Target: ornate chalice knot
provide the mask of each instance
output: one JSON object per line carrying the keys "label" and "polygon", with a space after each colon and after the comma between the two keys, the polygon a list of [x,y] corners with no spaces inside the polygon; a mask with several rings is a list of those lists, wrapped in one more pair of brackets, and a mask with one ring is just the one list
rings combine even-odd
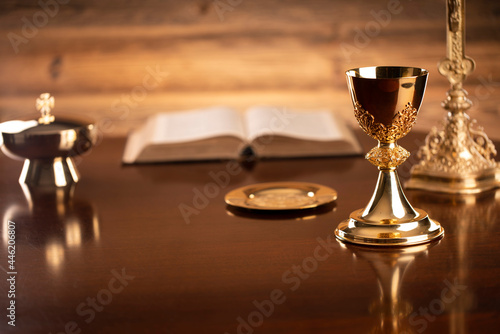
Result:
{"label": "ornate chalice knot", "polygon": [[386,125],[376,122],[374,116],[364,109],[359,102],[356,102],[354,106],[354,113],[358,123],[365,133],[377,140],[384,143],[391,143],[407,135],[415,123],[417,118],[418,110],[412,106],[411,102],[408,102],[403,110],[397,112],[393,117],[390,125]]}
{"label": "ornate chalice knot", "polygon": [[382,169],[391,169],[395,168],[403,163],[411,155],[408,151],[402,147],[395,144],[387,144],[387,146],[375,147],[368,152],[365,157],[369,162],[378,167]]}

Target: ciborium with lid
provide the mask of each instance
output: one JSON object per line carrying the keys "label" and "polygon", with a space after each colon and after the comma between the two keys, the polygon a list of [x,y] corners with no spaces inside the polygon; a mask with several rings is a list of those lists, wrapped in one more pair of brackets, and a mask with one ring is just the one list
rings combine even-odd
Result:
{"label": "ciborium with lid", "polygon": [[43,93],[36,101],[36,108],[39,112],[38,116],[30,120],[12,120],[0,124],[0,128],[2,143],[2,150],[8,157],[25,160],[19,182],[33,186],[47,186],[64,187],[78,182],[79,174],[73,158],[89,151],[96,141],[97,137],[97,130],[94,123],[81,117],[56,117],[52,113],[54,106],[54,98],[47,93]]}

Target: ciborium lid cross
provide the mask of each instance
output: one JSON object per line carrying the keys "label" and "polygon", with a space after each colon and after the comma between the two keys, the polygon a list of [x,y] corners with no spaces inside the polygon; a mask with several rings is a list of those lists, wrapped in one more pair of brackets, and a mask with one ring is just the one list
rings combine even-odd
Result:
{"label": "ciborium lid cross", "polygon": [[40,96],[36,101],[36,109],[41,113],[41,117],[38,120],[40,124],[48,124],[54,121],[54,117],[51,113],[51,109],[54,108],[54,98],[52,95],[51,97],[49,93],[44,93],[40,95]]}

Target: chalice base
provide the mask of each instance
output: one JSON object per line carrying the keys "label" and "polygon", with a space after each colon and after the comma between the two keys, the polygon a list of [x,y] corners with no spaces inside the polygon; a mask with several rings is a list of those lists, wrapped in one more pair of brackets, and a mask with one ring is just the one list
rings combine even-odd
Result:
{"label": "chalice base", "polygon": [[340,223],[335,231],[336,237],[342,241],[357,244],[373,246],[407,246],[426,243],[443,236],[444,230],[439,223],[429,218],[428,214],[423,210],[414,208],[411,206],[403,192],[395,169],[380,170],[376,188],[370,202],[365,208],[354,211],[347,220]]}
{"label": "chalice base", "polygon": [[59,157],[52,159],[26,159],[20,176],[19,181],[22,184],[26,184],[30,186],[41,187],[65,187],[77,183],[79,179],[79,174],[71,157]]}
{"label": "chalice base", "polygon": [[395,223],[385,224],[381,222],[373,221],[367,221],[362,218],[363,208],[352,213],[349,219],[340,223],[335,232],[336,237],[342,241],[357,244],[373,246],[407,246],[426,243],[443,236],[444,230],[439,223],[429,218],[426,212],[419,209],[415,209],[418,213],[417,217],[412,221],[401,223]]}

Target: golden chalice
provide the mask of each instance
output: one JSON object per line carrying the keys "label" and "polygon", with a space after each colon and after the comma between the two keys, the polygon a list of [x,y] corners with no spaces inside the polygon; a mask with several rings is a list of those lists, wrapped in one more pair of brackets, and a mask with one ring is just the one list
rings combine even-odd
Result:
{"label": "golden chalice", "polygon": [[411,155],[408,151],[398,145],[396,141],[408,134],[414,124],[424,95],[428,73],[424,68],[381,66],[351,69],[346,72],[349,89],[354,106],[354,111],[357,121],[364,132],[378,141],[378,146],[369,151],[365,158],[380,169],[377,184],[369,204],[364,208],[352,212],[349,218],[339,224],[335,232],[337,238],[343,241],[359,244],[386,246],[404,246],[428,242],[443,235],[444,231],[439,223],[430,219],[425,211],[411,207],[403,192],[395,169]]}

